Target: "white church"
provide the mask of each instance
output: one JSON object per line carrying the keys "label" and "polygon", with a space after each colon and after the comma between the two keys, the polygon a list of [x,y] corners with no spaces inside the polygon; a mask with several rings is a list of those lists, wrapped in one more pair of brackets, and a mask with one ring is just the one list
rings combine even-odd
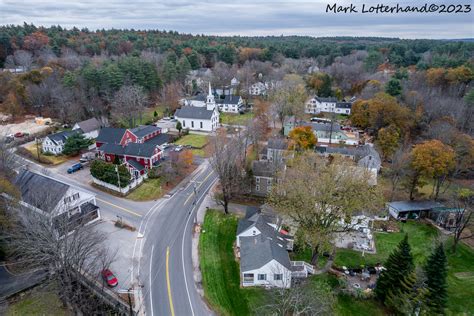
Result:
{"label": "white church", "polygon": [[181,124],[183,129],[188,129],[194,131],[199,131],[212,132],[219,126],[219,111],[209,82],[209,91],[205,100],[194,99],[185,101],[185,105],[175,112],[175,117]]}

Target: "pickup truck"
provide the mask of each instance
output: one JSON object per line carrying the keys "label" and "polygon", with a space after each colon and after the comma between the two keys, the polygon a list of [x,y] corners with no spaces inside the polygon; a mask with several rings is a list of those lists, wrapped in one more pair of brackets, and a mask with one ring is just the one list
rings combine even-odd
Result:
{"label": "pickup truck", "polygon": [[83,168],[83,165],[81,163],[77,163],[73,165],[69,168],[68,167],[67,173],[70,174],[71,174]]}

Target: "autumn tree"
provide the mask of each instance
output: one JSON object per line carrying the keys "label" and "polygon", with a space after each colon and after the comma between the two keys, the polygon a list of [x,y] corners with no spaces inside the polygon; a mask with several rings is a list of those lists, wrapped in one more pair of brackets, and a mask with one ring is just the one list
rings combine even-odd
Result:
{"label": "autumn tree", "polygon": [[299,126],[291,130],[289,134],[289,138],[291,139],[292,144],[292,148],[298,151],[303,151],[309,149],[313,149],[317,142],[317,138],[312,130],[311,126]]}
{"label": "autumn tree", "polygon": [[377,187],[371,186],[369,182],[370,174],[364,170],[357,169],[344,160],[336,158],[329,164],[322,158],[312,152],[308,151],[291,160],[286,171],[279,174],[277,184],[273,187],[268,199],[269,203],[274,207],[276,211],[284,217],[289,217],[298,227],[303,242],[313,249],[312,264],[316,265],[320,252],[334,250],[332,242],[335,233],[346,231],[351,228],[351,217],[355,213],[363,210],[369,212],[378,210],[382,203],[382,196]]}
{"label": "autumn tree", "polygon": [[431,140],[415,145],[412,151],[412,156],[411,167],[421,175],[429,179],[433,179],[434,182],[432,195],[436,200],[438,197],[440,188],[447,178],[448,174],[455,168],[455,153],[451,146],[443,144],[440,140]]}
{"label": "autumn tree", "polygon": [[385,128],[381,128],[378,132],[377,139],[377,144],[381,151],[383,159],[388,159],[386,158],[391,157],[398,147],[400,140],[400,134],[397,128],[393,125],[389,125],[389,126]]}
{"label": "autumn tree", "polygon": [[144,109],[148,102],[148,96],[142,87],[137,85],[126,85],[121,87],[119,91],[114,95],[114,99],[112,105],[112,111],[115,117],[120,120],[128,120],[130,129],[136,126],[139,118],[140,120]]}
{"label": "autumn tree", "polygon": [[464,188],[459,190],[458,190],[452,194],[449,200],[449,205],[457,210],[454,216],[454,221],[452,230],[453,232],[453,252],[456,252],[458,244],[461,240],[465,240],[474,237],[474,216],[473,218],[474,192],[469,189]]}
{"label": "autumn tree", "polygon": [[41,49],[47,45],[49,41],[49,37],[41,31],[36,31],[38,32],[34,32],[29,35],[25,36],[23,40],[23,48],[25,49],[33,52]]}
{"label": "autumn tree", "polygon": [[332,96],[332,83],[331,78],[328,74],[324,73],[315,73],[317,74],[312,74],[307,80],[307,84],[309,88],[314,90],[316,94],[320,97],[328,97]]}

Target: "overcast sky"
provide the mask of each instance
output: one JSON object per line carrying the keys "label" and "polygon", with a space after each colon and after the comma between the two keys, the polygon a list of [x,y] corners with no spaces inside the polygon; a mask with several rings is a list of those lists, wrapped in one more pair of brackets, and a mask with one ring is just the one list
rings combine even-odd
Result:
{"label": "overcast sky", "polygon": [[[437,13],[423,14],[337,14],[325,12],[326,5],[336,2],[341,5],[353,3],[360,9],[363,3],[367,5],[379,3],[395,5],[395,0],[330,0],[326,1],[316,0],[158,0],[64,0],[60,1],[50,0],[0,0],[0,24],[20,24],[24,22],[47,26],[58,24],[65,27],[87,27],[92,30],[103,28],[123,28],[173,30],[180,32],[199,34],[232,35],[283,35],[338,36],[376,36],[410,38],[461,38],[474,37],[474,13],[441,14]],[[400,5],[422,5],[431,0],[399,0]],[[470,4],[474,7],[474,0],[444,0],[448,4]],[[443,3],[438,0],[434,0],[430,3]]]}

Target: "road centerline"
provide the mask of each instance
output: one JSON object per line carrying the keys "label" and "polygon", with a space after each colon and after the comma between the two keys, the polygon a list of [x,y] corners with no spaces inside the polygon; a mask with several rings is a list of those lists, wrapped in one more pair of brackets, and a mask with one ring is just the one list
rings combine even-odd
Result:
{"label": "road centerline", "polygon": [[104,203],[114,207],[118,209],[120,209],[130,214],[134,215],[138,217],[142,217],[142,215],[132,211],[125,208],[112,203],[101,199],[96,197],[96,201],[97,200]]}
{"label": "road centerline", "polygon": [[172,298],[170,281],[169,272],[169,254],[170,250],[168,246],[167,248],[166,255],[166,275],[167,287],[169,302],[171,315],[174,316],[175,316],[174,311],[173,301]]}

